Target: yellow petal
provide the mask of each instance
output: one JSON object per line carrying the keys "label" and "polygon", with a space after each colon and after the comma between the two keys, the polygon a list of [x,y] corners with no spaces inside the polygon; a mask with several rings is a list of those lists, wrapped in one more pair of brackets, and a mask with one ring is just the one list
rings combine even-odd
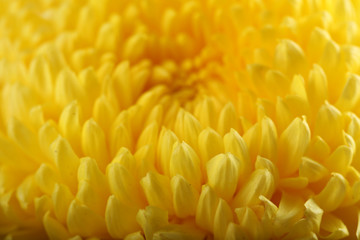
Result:
{"label": "yellow petal", "polygon": [[79,159],[73,151],[70,144],[63,138],[59,136],[52,144],[51,147],[53,151],[54,160],[57,167],[64,182],[70,187],[73,192],[75,191],[76,187],[77,177],[78,168],[80,161]]}
{"label": "yellow petal", "polygon": [[281,71],[289,76],[291,76],[294,74],[300,74],[304,72],[306,67],[306,59],[302,50],[300,46],[299,46],[294,42],[290,40],[286,39],[284,39],[276,46],[275,53],[274,62],[275,68],[279,69]]}
{"label": "yellow petal", "polygon": [[123,59],[127,59],[132,62],[136,61],[137,60],[141,57],[142,57],[147,47],[148,38],[147,35],[139,33],[132,36],[126,41],[124,48],[123,55]]}
{"label": "yellow petal", "polygon": [[92,109],[93,103],[100,93],[101,88],[100,87],[99,80],[93,67],[89,67],[81,71],[79,75],[79,81],[82,87],[86,93],[86,99],[84,99],[84,105],[81,107],[85,108],[84,111],[86,116],[90,114]]}
{"label": "yellow petal", "polygon": [[299,176],[307,178],[309,182],[314,182],[318,181],[324,177],[328,174],[328,171],[324,166],[317,162],[311,159],[306,157],[302,157],[300,166],[299,167]]}
{"label": "yellow petal", "polygon": [[279,173],[277,168],[274,164],[273,162],[268,159],[264,158],[260,156],[258,156],[255,163],[255,169],[265,169],[269,171],[272,175],[274,179],[275,185],[278,183],[279,177]]}
{"label": "yellow petal", "polygon": [[170,160],[170,176],[180,175],[184,177],[188,182],[194,186],[194,188],[199,190],[202,182],[202,175],[200,165],[200,160],[195,152],[189,145],[184,142],[180,143],[174,143],[173,149]]}
{"label": "yellow petal", "polygon": [[31,62],[30,66],[29,73],[38,91],[39,91],[42,95],[43,93],[45,98],[49,98],[51,96],[53,89],[53,78],[49,64],[46,58],[45,58],[41,56],[34,58]]}
{"label": "yellow petal", "polygon": [[206,162],[216,155],[221,153],[224,152],[224,146],[223,141],[221,137],[217,132],[210,128],[205,128],[199,135],[198,141],[201,160],[202,160],[202,165],[205,166]]}
{"label": "yellow petal", "polygon": [[315,136],[310,143],[306,153],[306,156],[310,157],[310,158],[315,160],[319,162],[323,162],[324,159],[328,158],[331,152],[330,146],[319,136]]}
{"label": "yellow petal", "polygon": [[236,130],[232,129],[231,128],[230,132],[225,135],[223,139],[225,150],[225,152],[229,152],[239,159],[240,166],[239,181],[239,182],[243,182],[245,178],[249,175],[252,169],[252,164],[249,155],[248,148],[244,140]]}
{"label": "yellow petal", "polygon": [[117,153],[121,147],[124,147],[130,150],[130,151],[133,150],[134,146],[133,141],[131,134],[129,130],[124,124],[119,124],[114,130],[110,132],[111,137],[110,138],[110,146],[111,156],[114,157]]}
{"label": "yellow petal", "polygon": [[346,180],[341,174],[336,173],[332,173],[332,176],[326,185],[322,190],[320,193],[315,196],[314,195],[314,200],[319,206],[321,208],[325,211],[332,211],[336,209],[340,206],[346,195],[347,191],[348,184]]}
{"label": "yellow petal", "polygon": [[82,118],[82,114],[81,109],[77,101],[74,101],[65,107],[60,116],[59,123],[59,127],[62,134],[69,142],[76,153],[81,153],[81,140]]}
{"label": "yellow petal", "polygon": [[[36,163],[28,158],[26,156],[22,150],[21,149],[21,148],[14,144],[13,143],[10,139],[6,138],[3,134],[0,134],[0,146],[1,144],[0,153],[0,163],[3,165],[11,166],[19,170],[25,170],[36,169]],[[16,159],[16,161],[13,160]]]}
{"label": "yellow petal", "polygon": [[[106,173],[109,184],[110,189],[113,194],[120,200],[124,203],[128,204],[130,206],[134,204],[137,206],[143,206],[144,202],[140,194],[140,186],[132,172],[127,169],[124,165],[118,162],[113,162],[108,165]],[[126,159],[131,160],[132,159]]]}
{"label": "yellow petal", "polygon": [[326,76],[323,70],[319,65],[315,64],[314,63],[313,69],[310,71],[308,80],[307,85],[307,94],[309,101],[310,105],[314,111],[315,113],[315,109],[317,111],[320,106],[324,103],[327,98],[328,91],[327,80]]}
{"label": "yellow petal", "polygon": [[87,157],[80,159],[80,164],[78,169],[77,176],[79,182],[83,181],[87,181],[90,185],[99,191],[103,191],[102,195],[104,195],[108,193],[108,184],[106,180],[106,178],[102,172],[99,168],[96,161],[94,159]]}
{"label": "yellow petal", "polygon": [[120,41],[119,41],[121,37],[122,23],[121,19],[119,15],[115,15],[110,18],[110,20],[102,25],[97,36],[96,43],[95,45],[97,49],[99,49],[103,51],[116,51],[119,45]]}
{"label": "yellow petal", "polygon": [[360,99],[360,77],[357,75],[353,74],[349,74],[346,84],[343,89],[343,91],[341,95],[337,101],[335,105],[339,110],[344,111],[349,111],[353,109],[356,106]]}
{"label": "yellow petal", "polygon": [[261,140],[261,130],[260,125],[259,123],[255,123],[254,125],[247,130],[243,136],[243,138],[247,146],[249,151],[249,155],[251,160],[255,161],[257,154],[259,150],[259,144],[258,144]]}
{"label": "yellow petal", "polygon": [[217,128],[220,135],[225,135],[231,128],[235,129],[239,129],[239,120],[234,106],[230,103],[229,103],[225,105],[221,111],[220,114],[218,122],[218,128]]}
{"label": "yellow petal", "polygon": [[307,221],[311,224],[312,229],[315,233],[319,233],[320,229],[320,225],[322,220],[323,210],[317,205],[313,199],[309,199],[309,200],[305,202],[304,206],[305,206],[304,216]]}
{"label": "yellow petal", "polygon": [[83,152],[86,154],[84,155],[94,158],[97,162],[100,169],[105,170],[106,165],[109,161],[109,157],[106,140],[105,135],[103,131],[97,123],[92,119],[91,119],[87,121],[86,121],[83,127],[81,140]]}
{"label": "yellow petal", "polygon": [[26,210],[30,210],[30,208],[34,207],[33,205],[35,197],[37,197],[40,193],[35,181],[34,176],[30,176],[25,179],[22,182],[19,186],[16,191],[16,196],[22,209]]}
{"label": "yellow petal", "polygon": [[290,93],[294,95],[299,97],[304,100],[307,101],[308,98],[307,95],[305,88],[304,78],[300,75],[295,75],[293,78],[290,89]]}
{"label": "yellow petal", "polygon": [[264,237],[263,234],[262,227],[255,213],[251,208],[247,207],[244,207],[240,208],[234,209],[241,228],[247,233],[251,240],[252,239],[261,239]]}
{"label": "yellow petal", "polygon": [[217,112],[218,108],[216,104],[217,103],[215,99],[214,98],[206,97],[203,101],[202,103],[198,104],[196,109],[195,110],[195,115],[200,122],[202,126],[206,127],[215,128],[216,128],[218,119],[213,117],[217,115]]}
{"label": "yellow petal", "polygon": [[136,220],[136,216],[138,211],[138,209],[124,204],[118,199],[113,195],[109,197],[106,207],[105,215],[106,225],[111,237],[116,238],[124,238],[128,234],[133,232],[139,229],[139,226]]}
{"label": "yellow petal", "polygon": [[214,191],[210,186],[206,185],[205,184],[202,188],[202,189],[197,207],[196,214],[196,224],[200,227],[211,232],[213,232],[214,226],[214,219],[219,201],[219,199]]}
{"label": "yellow petal", "polygon": [[240,170],[239,161],[235,156],[230,153],[225,154],[220,154],[216,156],[209,161],[206,166],[209,186],[213,188],[217,195],[223,198],[228,201],[231,200],[234,194],[237,187]]}
{"label": "yellow petal", "polygon": [[136,232],[126,235],[127,236],[123,239],[126,240],[144,240],[144,238],[143,234],[139,231],[137,232]]}
{"label": "yellow petal", "polygon": [[342,145],[335,149],[335,150],[330,156],[329,158],[324,161],[324,165],[329,171],[333,172],[337,172],[344,175],[347,173],[348,169],[349,168],[352,161],[353,155],[353,153],[350,147],[343,145]]}
{"label": "yellow petal", "polygon": [[202,127],[197,119],[192,115],[188,112],[186,112],[182,110],[183,111],[179,111],[175,125],[175,132],[187,143],[194,149],[198,149],[198,137],[202,129]]}
{"label": "yellow petal", "polygon": [[93,109],[93,113],[94,119],[104,131],[106,133],[107,133],[109,129],[115,118],[116,110],[115,108],[112,104],[105,96],[100,96],[95,102]]}
{"label": "yellow petal", "polygon": [[339,110],[327,103],[325,103],[319,110],[316,120],[314,132],[317,136],[318,135],[324,139],[329,145],[329,146],[334,147],[339,145],[343,142],[341,142],[342,138],[343,120],[342,116]]}
{"label": "yellow petal", "polygon": [[137,163],[137,167],[136,172],[138,173],[139,177],[141,177],[145,176],[148,172],[156,170],[154,164],[155,166],[155,151],[153,143],[142,147],[134,154],[134,158],[135,158]]}
{"label": "yellow petal", "polygon": [[163,210],[163,209],[152,206],[148,206],[144,209],[139,210],[136,217],[137,221],[143,230],[145,235],[145,239],[147,239],[152,240],[155,232],[163,228],[169,224],[168,221],[168,215],[167,211]]}
{"label": "yellow petal", "polygon": [[179,218],[185,218],[189,216],[195,216],[197,204],[199,199],[199,193],[184,177],[180,175],[175,175],[171,180],[171,187],[173,195],[173,202],[175,213]]}
{"label": "yellow petal", "polygon": [[147,173],[145,177],[143,177],[140,181],[140,183],[142,187],[149,205],[167,210],[171,213],[173,212],[173,208],[172,203],[173,202],[172,197],[169,178],[167,177],[151,171],[151,172]]}
{"label": "yellow petal", "polygon": [[43,107],[40,105],[36,106],[34,106],[34,107],[30,109],[29,114],[29,120],[31,124],[34,128],[35,129],[39,129],[44,123],[44,114]]}
{"label": "yellow petal", "polygon": [[285,189],[303,189],[307,187],[308,183],[308,179],[304,177],[292,177],[288,178],[282,178],[279,183],[279,187]]}
{"label": "yellow petal", "polygon": [[60,223],[55,219],[51,217],[49,212],[47,212],[44,217],[43,220],[44,227],[48,235],[51,240],[59,240],[66,239],[70,238],[70,235],[66,228]]}
{"label": "yellow petal", "polygon": [[156,147],[157,139],[158,139],[159,129],[158,123],[154,122],[150,124],[142,131],[142,132],[137,142],[137,144],[136,148],[139,149],[144,146],[150,144],[154,144],[155,146],[153,147]]}
{"label": "yellow petal", "polygon": [[78,82],[77,77],[74,72],[73,73],[70,69],[66,69],[61,71],[61,72],[57,77],[55,87],[55,99],[57,103],[61,106],[66,106],[66,105],[74,100],[82,100],[83,96],[82,88],[81,88],[79,83]]}
{"label": "yellow petal", "polygon": [[277,237],[279,237],[290,231],[291,227],[303,216],[304,212],[304,203],[302,199],[298,197],[284,192],[282,195],[281,199],[274,223],[274,232]]}
{"label": "yellow petal", "polygon": [[263,231],[265,236],[273,234],[273,223],[275,219],[278,209],[276,205],[264,196],[260,195],[259,198],[262,203],[263,203],[264,207],[264,211],[261,221],[263,227]]}
{"label": "yellow petal", "polygon": [[307,148],[310,141],[310,130],[308,125],[306,121],[296,118],[292,122],[284,131],[281,135],[279,141],[279,160],[277,164],[280,170],[280,174],[284,176],[288,176],[295,172],[299,167],[301,160],[301,158],[305,152]]}
{"label": "yellow petal", "polygon": [[86,206],[77,201],[78,200],[73,200],[70,205],[68,212],[67,219],[67,224],[70,234],[78,234],[81,236],[89,237],[96,236],[101,236],[107,233],[106,228],[105,220],[99,215]]}
{"label": "yellow petal", "polygon": [[175,134],[175,133],[168,129],[164,128],[163,128],[160,133],[157,151],[158,156],[159,160],[159,166],[162,171],[165,175],[170,176],[170,162],[169,160],[171,156],[174,143],[178,141],[178,137]]}
{"label": "yellow petal", "polygon": [[262,195],[270,199],[275,189],[274,177],[269,170],[265,169],[259,169],[254,171],[251,175],[249,179],[235,196],[231,206],[237,207],[246,206],[251,206],[260,203],[259,196]]}
{"label": "yellow petal", "polygon": [[49,159],[53,158],[52,157],[51,147],[50,149],[50,147],[52,142],[56,140],[56,139],[59,135],[59,132],[57,131],[55,123],[52,121],[47,121],[46,123],[42,125],[38,131],[38,135],[39,143],[41,149],[44,155]]}
{"label": "yellow petal", "polygon": [[271,119],[267,117],[264,117],[261,122],[261,139],[259,153],[260,156],[267,158],[273,161],[276,161],[277,157],[277,133],[275,125]]}
{"label": "yellow petal", "polygon": [[12,119],[11,119],[8,125],[8,134],[9,138],[13,140],[25,153],[35,161],[41,161],[42,157],[41,156],[41,151],[39,145],[37,141],[33,140],[38,138],[37,137],[33,131],[32,131],[25,125],[21,122],[14,118]]}
{"label": "yellow petal", "polygon": [[350,234],[347,228],[343,222],[338,218],[330,213],[324,213],[321,224],[321,229],[326,232],[330,233],[326,235],[322,234],[319,236],[323,239],[341,239],[346,237]]}
{"label": "yellow petal", "polygon": [[43,163],[44,164],[41,164],[37,171],[35,175],[35,179],[38,185],[43,192],[46,193],[50,195],[53,191],[55,184],[58,180],[57,175],[53,168],[51,167],[47,164]]}
{"label": "yellow petal", "polygon": [[308,46],[308,52],[312,53],[310,55],[309,53],[309,58],[314,61],[318,61],[321,57],[326,45],[331,38],[330,34],[325,30],[318,27],[315,27],[312,31],[310,35]]}
{"label": "yellow petal", "polygon": [[67,213],[71,202],[74,198],[73,194],[71,192],[67,186],[62,184],[56,184],[54,188],[54,190],[52,194],[52,199],[53,203],[54,211],[56,217],[60,223],[65,223],[66,221]]}
{"label": "yellow petal", "polygon": [[50,196],[46,195],[41,195],[43,196],[37,197],[34,200],[35,213],[35,217],[40,220],[44,217],[46,213],[52,210],[52,200]]}
{"label": "yellow petal", "polygon": [[233,221],[233,212],[232,210],[226,201],[222,199],[220,199],[218,204],[214,218],[214,239],[226,239],[226,233],[229,223]]}

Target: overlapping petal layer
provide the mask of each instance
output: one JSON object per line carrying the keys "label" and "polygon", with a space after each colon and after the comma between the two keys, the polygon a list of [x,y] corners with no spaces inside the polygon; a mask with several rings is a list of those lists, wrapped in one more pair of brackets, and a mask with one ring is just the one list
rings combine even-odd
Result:
{"label": "overlapping petal layer", "polygon": [[279,0],[124,0],[120,1],[106,0],[0,0],[0,236],[9,239],[175,239],[360,239],[360,21],[360,0],[313,0],[301,1]]}

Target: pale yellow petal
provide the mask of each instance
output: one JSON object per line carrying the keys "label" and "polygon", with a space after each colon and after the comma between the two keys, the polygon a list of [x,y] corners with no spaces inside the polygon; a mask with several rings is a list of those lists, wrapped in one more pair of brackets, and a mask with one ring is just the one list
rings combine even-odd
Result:
{"label": "pale yellow petal", "polygon": [[168,177],[159,174],[155,172],[148,172],[145,177],[140,180],[140,183],[142,187],[149,205],[159,208],[165,209],[171,213],[173,213],[173,203],[170,185],[170,181]]}
{"label": "pale yellow petal", "polygon": [[43,221],[44,227],[48,235],[51,240],[59,240],[66,239],[70,238],[70,235],[66,228],[60,223],[55,219],[51,217],[49,212],[44,216]]}
{"label": "pale yellow petal", "polygon": [[296,118],[292,122],[284,131],[281,135],[279,141],[279,158],[277,164],[280,170],[280,174],[284,176],[288,176],[295,172],[299,167],[301,160],[301,158],[305,152],[307,148],[310,141],[310,130],[308,125],[306,121]]}
{"label": "pale yellow petal", "polygon": [[186,143],[182,142],[183,143],[174,143],[173,150],[171,156],[169,165],[170,171],[170,176],[180,175],[184,177],[189,183],[193,185],[195,189],[199,190],[201,186],[202,180],[202,174],[201,170],[200,159],[192,148]]}
{"label": "pale yellow petal", "polygon": [[116,238],[124,238],[128,234],[134,232],[140,228],[136,220],[136,216],[138,211],[138,209],[124,204],[118,199],[113,195],[109,197],[106,207],[105,213],[105,217],[106,225],[111,237]]}
{"label": "pale yellow petal", "polygon": [[170,162],[169,160],[171,156],[174,143],[178,141],[178,137],[175,134],[175,133],[168,129],[164,128],[163,128],[160,133],[157,151],[158,156],[159,160],[159,166],[162,171],[165,175],[170,176]]}
{"label": "pale yellow petal", "polygon": [[296,196],[293,196],[287,193],[283,193],[281,199],[274,223],[274,232],[277,237],[280,237],[286,233],[290,231],[291,227],[303,216],[304,212],[304,203],[302,199]]}
{"label": "pale yellow petal", "polygon": [[81,153],[81,141],[82,119],[82,110],[77,101],[73,101],[65,107],[60,116],[59,123],[59,128],[62,134],[69,142],[76,153]]}
{"label": "pale yellow petal", "polygon": [[307,178],[309,182],[314,182],[318,181],[324,177],[329,173],[327,169],[324,166],[317,162],[311,159],[306,157],[302,157],[300,166],[299,167],[299,176]]}
{"label": "pale yellow petal", "polygon": [[321,224],[321,229],[327,233],[320,234],[322,235],[319,236],[323,239],[341,239],[346,237],[350,234],[347,228],[343,222],[338,218],[332,214],[330,213],[324,213]]}
{"label": "pale yellow petal", "polygon": [[286,39],[284,39],[276,46],[275,53],[274,62],[275,68],[279,69],[281,71],[289,76],[291,76],[294,74],[300,74],[304,72],[306,68],[307,62],[306,64],[306,59],[303,51],[300,46],[296,43],[290,40]]}
{"label": "pale yellow petal", "polygon": [[54,160],[57,167],[64,182],[70,187],[73,192],[76,188],[77,179],[77,173],[80,162],[79,158],[76,155],[72,149],[70,144],[63,138],[59,136],[52,144],[51,146],[53,153]]}
{"label": "pale yellow petal", "polygon": [[105,221],[103,217],[97,214],[88,207],[75,200],[74,199],[71,203],[69,208],[66,222],[70,233],[73,234],[78,234],[81,236],[89,237],[98,235],[98,237],[107,233]]}
{"label": "pale yellow petal", "polygon": [[326,185],[322,190],[320,193],[315,196],[314,195],[314,200],[319,206],[321,208],[325,211],[332,211],[338,208],[346,196],[348,184],[346,180],[341,174],[337,173],[332,173],[332,176]]}
{"label": "pale yellow petal", "polygon": [[220,154],[216,156],[209,161],[206,166],[208,182],[209,186],[212,187],[219,197],[221,197],[228,201],[231,200],[234,194],[237,187],[239,176],[240,171],[239,160],[235,156],[230,153],[225,154]]}
{"label": "pale yellow petal", "polygon": [[229,223],[233,221],[233,212],[232,210],[226,201],[222,199],[220,199],[218,204],[214,218],[214,239],[217,240],[226,239],[226,233]]}
{"label": "pale yellow petal", "polygon": [[219,199],[214,191],[210,186],[206,185],[205,184],[202,188],[202,189],[197,207],[196,214],[196,221],[197,225],[206,230],[213,232],[214,226],[214,219],[219,201]]}
{"label": "pale yellow petal", "polygon": [[85,122],[82,130],[81,141],[83,151],[85,155],[94,158],[97,162],[100,169],[105,170],[106,165],[109,161],[109,155],[105,135],[103,131],[99,125],[92,119]]}
{"label": "pale yellow petal", "polygon": [[251,240],[252,239],[260,239],[264,238],[262,226],[254,211],[251,208],[247,207],[243,207],[241,208],[236,208],[235,211],[240,227],[247,233]]}
{"label": "pale yellow petal", "polygon": [[221,153],[224,152],[224,145],[223,141],[221,137],[217,132],[210,128],[205,128],[199,135],[198,142],[201,160],[202,160],[202,165],[205,166],[206,162],[216,155]]}
{"label": "pale yellow petal", "polygon": [[66,221],[68,209],[72,200],[75,198],[67,186],[62,184],[56,184],[54,188],[54,190],[52,194],[52,198],[54,211],[56,217],[60,223],[65,223]]}
{"label": "pale yellow petal", "polygon": [[144,209],[139,210],[136,217],[137,221],[142,228],[144,232],[145,236],[145,239],[153,239],[153,237],[154,233],[158,231],[168,225],[168,214],[166,210],[152,206],[148,206]]}
{"label": "pale yellow petal", "polygon": [[173,204],[175,212],[176,215],[181,218],[185,218],[189,216],[195,216],[197,204],[199,199],[199,193],[184,177],[180,175],[175,175],[171,180],[171,188],[173,195]]}
{"label": "pale yellow petal", "polygon": [[249,179],[235,196],[232,203],[232,207],[242,207],[254,205],[260,203],[259,196],[262,195],[270,199],[275,189],[274,177],[269,170],[265,169],[259,169],[254,171],[251,175]]}

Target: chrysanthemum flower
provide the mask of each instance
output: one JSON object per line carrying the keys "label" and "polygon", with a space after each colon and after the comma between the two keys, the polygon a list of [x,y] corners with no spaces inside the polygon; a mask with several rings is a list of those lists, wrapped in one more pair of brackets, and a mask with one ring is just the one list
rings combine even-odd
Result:
{"label": "chrysanthemum flower", "polygon": [[356,239],[360,238],[360,24],[360,1],[352,0],[118,0],[0,0],[0,237],[7,239],[124,239],[128,240],[153,239]]}

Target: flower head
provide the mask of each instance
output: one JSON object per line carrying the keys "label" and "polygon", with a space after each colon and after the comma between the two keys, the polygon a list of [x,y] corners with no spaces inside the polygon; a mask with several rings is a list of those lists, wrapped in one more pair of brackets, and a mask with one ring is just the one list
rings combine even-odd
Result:
{"label": "flower head", "polygon": [[178,0],[174,1],[154,0],[113,1],[81,0],[0,0],[0,236],[6,239],[192,239],[325,239],[360,238],[360,76],[360,2],[356,0],[293,1],[283,0]]}

